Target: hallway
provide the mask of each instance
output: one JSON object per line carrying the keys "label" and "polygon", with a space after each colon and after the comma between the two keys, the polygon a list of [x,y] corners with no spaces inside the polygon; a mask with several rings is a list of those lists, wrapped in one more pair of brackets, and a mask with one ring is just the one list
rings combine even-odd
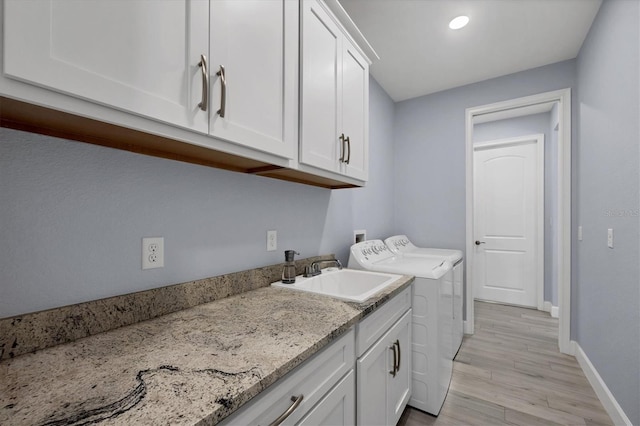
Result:
{"label": "hallway", "polygon": [[613,425],[574,357],[560,354],[557,348],[558,321],[545,312],[522,308],[475,301],[476,328],[474,336],[466,336],[454,363],[454,369],[449,392],[439,416],[435,417],[409,407],[405,411],[397,426],[441,425]]}

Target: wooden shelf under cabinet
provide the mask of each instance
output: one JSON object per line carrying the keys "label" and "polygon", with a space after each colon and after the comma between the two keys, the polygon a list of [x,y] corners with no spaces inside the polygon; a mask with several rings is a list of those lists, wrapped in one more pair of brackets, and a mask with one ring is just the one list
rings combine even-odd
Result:
{"label": "wooden shelf under cabinet", "polygon": [[314,175],[297,170],[285,168],[207,148],[99,121],[27,103],[0,96],[0,126],[13,129],[46,135],[118,149],[163,158],[255,175],[331,189],[352,188],[357,186],[339,181]]}

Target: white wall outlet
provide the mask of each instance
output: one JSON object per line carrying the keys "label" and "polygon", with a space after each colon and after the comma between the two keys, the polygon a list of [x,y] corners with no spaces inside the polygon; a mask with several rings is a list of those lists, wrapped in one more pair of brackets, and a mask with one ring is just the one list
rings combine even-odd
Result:
{"label": "white wall outlet", "polygon": [[266,250],[269,251],[273,251],[277,250],[277,231],[275,230],[269,230],[267,231],[266,244]]}
{"label": "white wall outlet", "polygon": [[614,246],[614,242],[613,229],[611,228],[609,228],[607,234],[607,244],[609,248],[613,248]]}
{"label": "white wall outlet", "polygon": [[353,241],[352,241],[354,244],[357,243],[364,241],[366,241],[366,230],[354,230],[353,233]]}
{"label": "white wall outlet", "polygon": [[142,270],[164,267],[164,237],[144,237],[142,240]]}
{"label": "white wall outlet", "polygon": [[583,239],[583,229],[581,225],[579,226],[577,231],[578,233],[577,237],[578,241],[582,241]]}

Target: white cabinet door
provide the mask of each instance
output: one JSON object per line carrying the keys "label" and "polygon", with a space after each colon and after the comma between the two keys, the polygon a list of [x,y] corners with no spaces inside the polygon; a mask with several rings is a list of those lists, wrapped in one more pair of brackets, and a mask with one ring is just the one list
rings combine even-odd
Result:
{"label": "white cabinet door", "polygon": [[297,131],[298,111],[298,2],[283,0],[213,0],[210,9],[210,45],[211,53],[210,68],[211,88],[210,135],[266,152],[294,159],[298,142]]}
{"label": "white cabinet door", "polygon": [[301,89],[302,93],[301,118],[301,163],[361,180],[368,179],[368,112],[369,62],[351,42],[322,3],[316,0],[304,0],[302,4],[302,66]]}
{"label": "white cabinet door", "polygon": [[388,415],[387,424],[392,425],[397,424],[408,402],[411,395],[411,377],[412,373],[411,352],[411,318],[412,312],[410,309],[396,324],[390,331],[390,340],[397,345],[398,367],[395,377],[390,375],[389,384],[390,390],[388,404]]}
{"label": "white cabinet door", "polygon": [[56,0],[40,1],[6,0],[4,4],[4,71],[7,76],[120,109],[204,133],[208,133],[208,114],[197,107],[202,98],[203,76],[199,66],[200,56],[208,54],[208,0],[178,0],[155,2],[144,0],[112,1]]}
{"label": "white cabinet door", "polygon": [[327,11],[316,1],[302,1],[301,36],[302,49],[301,60],[301,124],[301,162],[326,170],[334,172],[340,172],[340,159],[342,153],[342,142],[339,138],[340,134],[341,98],[342,35],[339,28]]}
{"label": "white cabinet door", "polygon": [[345,157],[342,164],[344,174],[362,180],[368,180],[368,104],[369,82],[368,63],[349,41],[345,39],[343,43],[342,66],[342,130],[347,140]]}
{"label": "white cabinet door", "polygon": [[322,425],[340,426],[355,425],[355,372],[352,370],[304,417],[298,425],[307,425],[311,426]]}
{"label": "white cabinet door", "polygon": [[410,397],[411,371],[410,331],[411,319],[411,310],[409,310],[357,361],[357,424],[362,425],[396,425]]}

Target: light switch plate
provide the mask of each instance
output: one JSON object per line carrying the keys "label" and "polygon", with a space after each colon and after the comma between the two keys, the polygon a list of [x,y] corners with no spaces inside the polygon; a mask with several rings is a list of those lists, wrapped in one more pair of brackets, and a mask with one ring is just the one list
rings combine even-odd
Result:
{"label": "light switch plate", "polygon": [[611,228],[609,228],[607,234],[607,244],[609,248],[613,248],[614,246],[614,242],[613,229]]}
{"label": "light switch plate", "polygon": [[582,241],[583,239],[583,230],[581,225],[579,226],[577,231],[578,233],[577,237],[578,241]]}
{"label": "light switch plate", "polygon": [[275,230],[269,230],[267,231],[266,244],[266,250],[269,251],[273,251],[277,250],[277,231]]}

